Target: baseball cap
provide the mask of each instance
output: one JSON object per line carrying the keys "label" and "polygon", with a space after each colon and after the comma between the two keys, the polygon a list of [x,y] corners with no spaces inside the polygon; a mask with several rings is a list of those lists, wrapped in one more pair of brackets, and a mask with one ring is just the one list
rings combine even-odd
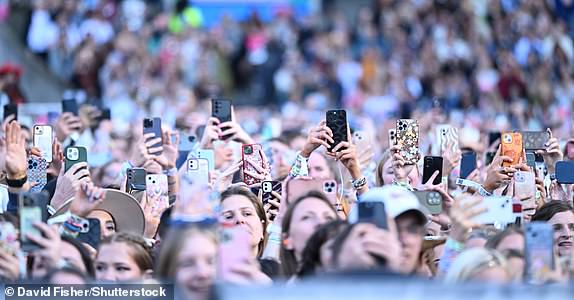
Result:
{"label": "baseball cap", "polygon": [[[126,193],[117,190],[109,189],[105,189],[106,194],[104,200],[95,210],[101,210],[110,214],[115,222],[117,232],[129,232],[141,236],[144,234],[145,224],[145,218],[143,210],[137,200],[132,196]],[[71,198],[64,203],[52,216],[53,217],[63,214],[68,211],[74,198]]]}
{"label": "baseball cap", "polygon": [[[419,221],[419,224],[426,225],[428,220],[426,216],[429,213],[425,207],[421,205],[414,193],[404,188],[392,185],[382,187],[369,189],[369,191],[361,196],[358,202],[384,202],[386,213],[393,218],[396,218],[408,212],[413,212]],[[355,205],[351,211],[349,217],[349,223],[356,223],[358,219],[358,212]]]}

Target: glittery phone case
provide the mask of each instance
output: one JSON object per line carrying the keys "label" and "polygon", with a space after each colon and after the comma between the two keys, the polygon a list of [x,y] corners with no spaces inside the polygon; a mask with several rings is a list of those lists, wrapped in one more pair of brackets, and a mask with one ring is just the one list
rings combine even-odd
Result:
{"label": "glittery phone case", "polygon": [[256,174],[259,172],[253,167],[253,163],[255,165],[261,166],[261,168],[265,168],[261,154],[262,146],[259,144],[253,144],[251,145],[243,145],[242,149],[243,167],[243,180],[247,185],[251,185],[259,183],[262,181],[249,175],[244,172],[246,171]]}
{"label": "glittery phone case", "polygon": [[405,160],[406,164],[417,164],[419,157],[419,150],[418,146],[419,140],[419,130],[418,121],[411,119],[399,119],[396,123],[396,142],[399,147],[400,145],[400,153]]}
{"label": "glittery phone case", "polygon": [[526,150],[542,150],[546,149],[546,144],[550,138],[550,134],[545,131],[535,132],[537,131],[521,131],[522,136],[523,148]]}
{"label": "glittery phone case", "polygon": [[27,174],[29,182],[36,185],[30,188],[30,192],[40,192],[47,183],[47,171],[48,165],[47,161],[43,158],[33,157],[28,157],[28,167]]}

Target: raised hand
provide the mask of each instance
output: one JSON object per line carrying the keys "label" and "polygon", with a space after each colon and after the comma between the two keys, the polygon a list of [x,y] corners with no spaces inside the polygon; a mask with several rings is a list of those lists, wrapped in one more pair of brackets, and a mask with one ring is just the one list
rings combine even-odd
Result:
{"label": "raised hand", "polygon": [[83,183],[91,182],[90,174],[89,172],[87,163],[84,162],[73,165],[68,171],[64,173],[64,168],[61,169],[58,178],[54,194],[54,196],[52,197],[50,205],[57,209],[63,205],[66,201],[73,197],[75,197],[77,192],[80,188]]}
{"label": "raised hand", "polygon": [[537,153],[542,155],[547,166],[549,174],[555,174],[555,168],[556,162],[563,160],[563,154],[561,150],[560,151],[560,146],[559,142],[557,138],[553,137],[551,129],[547,129],[550,136],[550,138],[546,144],[544,144],[548,147],[544,150],[538,150]]}
{"label": "raised hand", "polygon": [[316,126],[310,129],[308,133],[306,143],[301,151],[301,155],[307,159],[311,154],[314,151],[322,145],[328,150],[330,146],[329,143],[334,143],[333,134],[330,128],[326,125],[326,121],[324,119]]}
{"label": "raised hand", "polygon": [[217,118],[213,117],[210,117],[205,127],[200,144],[200,148],[203,149],[209,149],[213,148],[213,141],[218,140],[222,135],[222,131],[219,126],[220,122]]}
{"label": "raised hand", "polygon": [[401,147],[397,145],[395,145],[390,148],[392,154],[391,158],[392,160],[392,164],[396,182],[404,182],[408,181],[408,176],[412,171],[414,169],[415,165],[410,164],[406,164],[406,161],[400,153]]}
{"label": "raised hand", "polygon": [[80,188],[76,192],[73,200],[70,207],[70,211],[74,214],[80,217],[85,217],[92,211],[98,207],[103,201],[106,193],[105,190],[94,186],[91,182],[82,182]]}
{"label": "raised hand", "polygon": [[21,130],[20,124],[16,121],[13,121],[6,126],[6,147],[5,166],[8,179],[21,179],[27,176],[27,165],[26,142]]}
{"label": "raised hand", "polygon": [[152,152],[157,153],[154,149],[162,148],[162,151],[160,155],[152,156],[152,159],[162,166],[163,170],[168,170],[176,167],[176,162],[178,155],[179,134],[175,133],[176,137],[175,142],[172,142],[171,137],[171,130],[165,130],[162,135],[163,145],[162,147],[148,148],[148,150],[151,154]]}
{"label": "raised hand", "polygon": [[500,146],[492,162],[487,168],[487,173],[485,181],[483,186],[489,193],[500,187],[509,183],[513,177],[517,169],[513,167],[502,167],[503,162],[512,162],[512,158],[507,156],[501,156],[501,151]]}
{"label": "raised hand", "polygon": [[[478,196],[462,196],[453,203],[449,214],[452,224],[450,235],[450,237],[459,242],[464,243],[470,230],[481,225],[476,223],[471,219],[487,211],[487,207],[478,207],[483,203],[483,198]],[[472,199],[468,201],[462,201],[469,197]]]}
{"label": "raised hand", "polygon": [[69,112],[63,112],[60,116],[56,122],[54,129],[57,137],[58,141],[64,142],[68,136],[70,136],[74,132],[78,132],[82,131],[83,126],[82,121],[80,118]]}

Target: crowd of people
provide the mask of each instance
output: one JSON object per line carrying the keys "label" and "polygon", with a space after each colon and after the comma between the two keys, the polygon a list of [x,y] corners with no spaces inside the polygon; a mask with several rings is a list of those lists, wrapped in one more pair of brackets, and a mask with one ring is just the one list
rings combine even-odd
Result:
{"label": "crowd of people", "polygon": [[[557,163],[574,159],[573,87],[574,49],[574,2],[566,0],[418,1],[379,0],[360,10],[353,22],[328,5],[322,13],[295,17],[284,6],[269,23],[261,21],[255,13],[243,23],[226,17],[213,28],[203,26],[201,10],[185,1],[103,1],[38,0],[34,4],[27,39],[30,50],[45,58],[53,72],[82,91],[84,96],[67,95],[80,109],[42,118],[38,124],[20,124],[19,117],[5,114],[0,139],[1,200],[0,279],[5,282],[45,282],[59,284],[98,282],[175,282],[178,294],[185,299],[208,299],[217,283],[257,285],[284,284],[296,286],[299,282],[328,275],[344,277],[362,273],[421,278],[454,284],[465,282],[567,284],[574,278],[574,214],[572,185],[557,180]],[[490,134],[531,131],[548,134],[532,165],[522,147],[517,160],[501,149],[501,137]],[[538,238],[551,248],[550,261],[532,261],[527,234],[531,226],[551,224],[552,234]],[[517,221],[481,223],[479,218],[488,213],[496,195],[518,204]],[[388,130],[403,131],[397,123],[401,119],[417,120],[416,137],[410,136],[416,152],[404,152],[404,140],[394,140]],[[245,95],[249,99],[231,107],[230,120],[219,120],[211,102],[227,95]],[[28,218],[24,199],[47,199],[42,210],[48,220],[21,227]],[[51,156],[38,149],[33,125],[50,125],[53,129]],[[333,108],[346,110],[346,140],[342,140],[325,113]],[[143,188],[130,185],[138,169],[166,184],[145,183]],[[444,147],[437,132],[446,125],[459,130],[456,140]],[[30,161],[45,161],[46,182],[32,180]],[[425,174],[425,156],[443,157],[439,173]],[[207,174],[200,173],[192,163],[204,153],[212,153]],[[86,148],[86,162],[71,164],[67,149]],[[468,152],[477,156],[471,172],[462,176],[461,159]],[[442,201],[435,207],[419,200],[419,193],[438,192]],[[148,132],[154,117],[160,117],[159,133]],[[536,179],[525,188],[525,177]],[[262,185],[271,182],[272,192]],[[13,104],[27,101],[10,99]]]}

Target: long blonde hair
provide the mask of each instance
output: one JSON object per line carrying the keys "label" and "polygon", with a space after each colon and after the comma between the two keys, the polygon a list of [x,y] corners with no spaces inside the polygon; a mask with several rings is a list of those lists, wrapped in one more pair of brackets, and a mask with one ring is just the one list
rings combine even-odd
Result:
{"label": "long blonde hair", "polygon": [[483,270],[494,267],[502,267],[510,277],[510,273],[508,269],[508,265],[506,259],[497,250],[482,248],[472,248],[461,253],[455,260],[448,271],[445,277],[445,282],[450,283],[456,283],[465,282],[473,280],[473,277]]}

